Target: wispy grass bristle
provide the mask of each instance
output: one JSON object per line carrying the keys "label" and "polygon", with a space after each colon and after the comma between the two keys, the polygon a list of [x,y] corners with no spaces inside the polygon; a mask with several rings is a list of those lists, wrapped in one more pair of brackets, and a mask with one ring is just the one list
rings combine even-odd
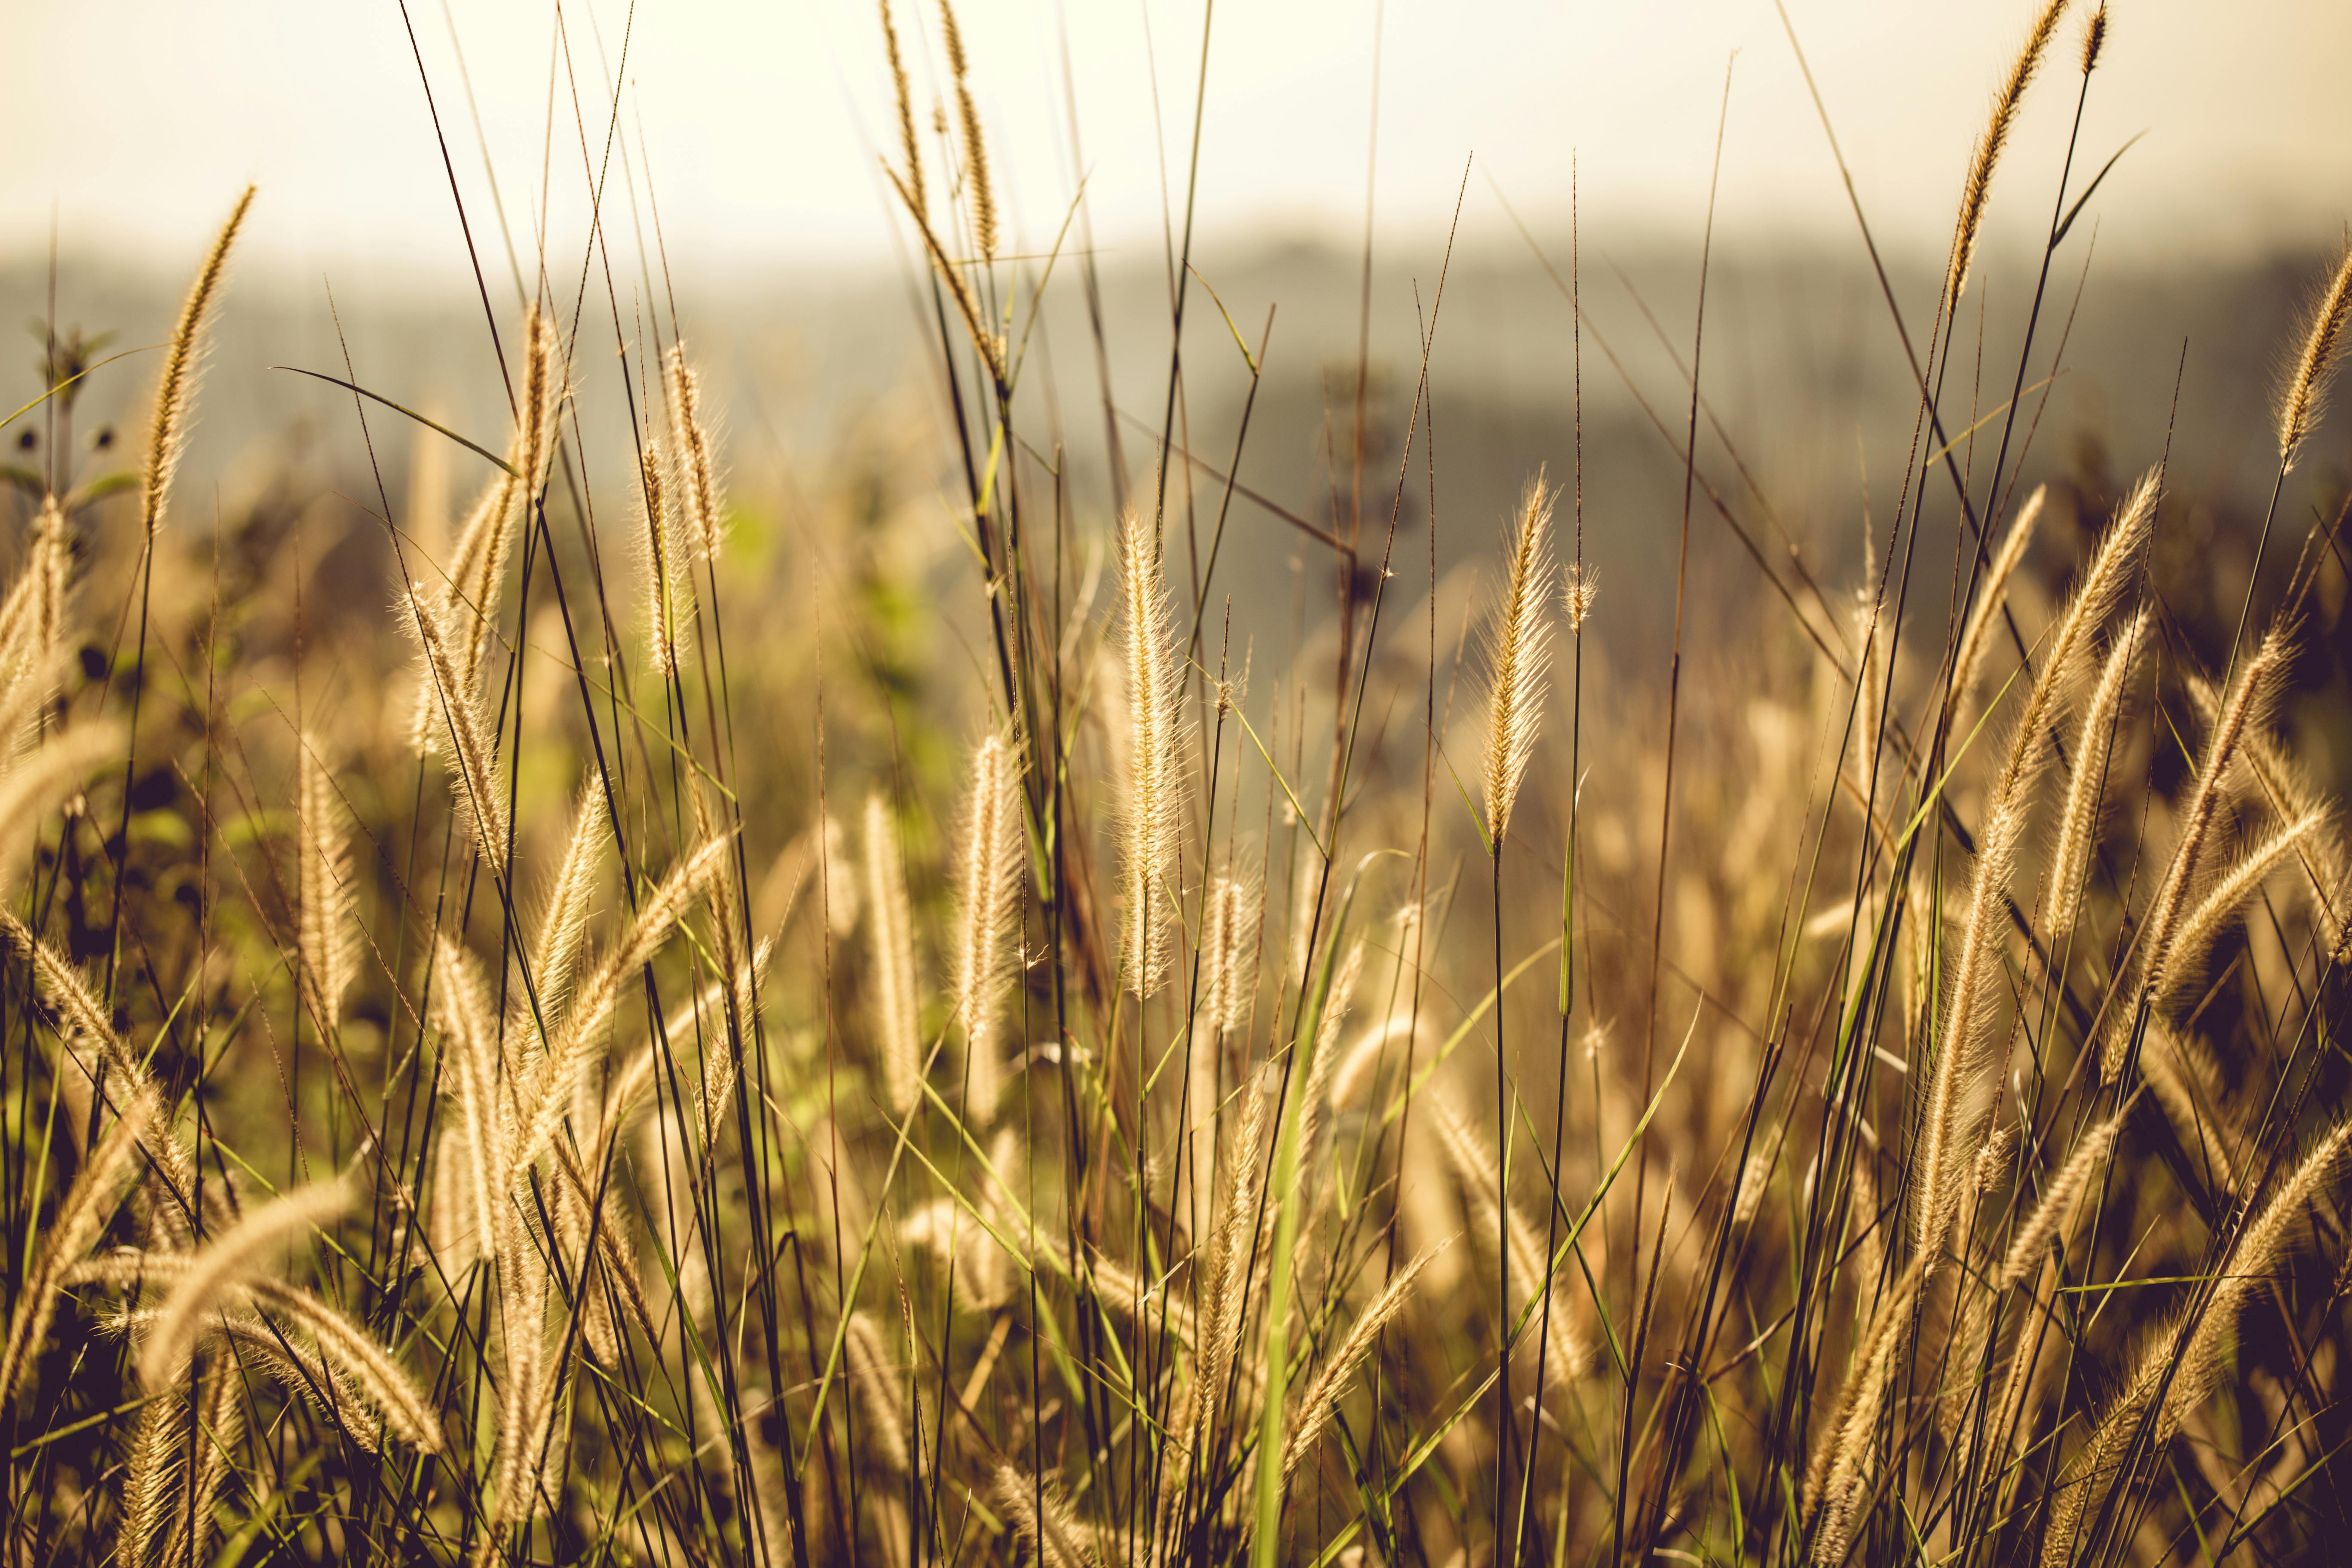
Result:
{"label": "wispy grass bristle", "polygon": [[164,360],[154,401],[142,480],[143,532],[152,543],[164,519],[172,487],[186,446],[195,395],[206,349],[205,331],[220,291],[231,251],[249,211],[257,188],[249,184],[238,198],[202,260],[164,347]]}

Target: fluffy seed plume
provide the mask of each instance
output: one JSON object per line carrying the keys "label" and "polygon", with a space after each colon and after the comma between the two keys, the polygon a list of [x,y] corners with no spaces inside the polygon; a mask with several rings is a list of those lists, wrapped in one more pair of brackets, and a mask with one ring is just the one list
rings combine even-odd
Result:
{"label": "fluffy seed plume", "polygon": [[205,1561],[215,1523],[215,1510],[230,1471],[230,1456],[243,1436],[245,1409],[242,1381],[226,1367],[205,1379],[205,1397],[186,1505],[176,1510],[165,1560],[190,1564]]}
{"label": "fluffy seed plume", "polygon": [[2046,927],[2053,941],[2063,942],[2074,930],[2091,858],[2096,847],[2105,807],[2109,762],[2129,686],[2147,639],[2147,611],[2141,611],[2113,643],[2076,731],[2069,755],[2072,770],[2049,871],[2050,908]]}
{"label": "fluffy seed plume", "polygon": [[448,768],[453,803],[462,836],[495,869],[503,866],[508,839],[503,788],[495,768],[495,733],[474,687],[463,679],[441,610],[412,589],[405,617],[422,654],[428,700],[433,701],[450,746]]}
{"label": "fluffy seed plume", "polygon": [[2280,395],[2277,429],[2281,465],[2291,468],[2322,408],[2348,314],[2352,314],[2352,247],[2347,247],[2325,289],[2313,307],[2305,340]]}
{"label": "fluffy seed plume", "polygon": [[552,1411],[557,1369],[549,1367],[545,1325],[550,1280],[543,1252],[520,1227],[510,1227],[499,1245],[498,1278],[506,1363],[506,1381],[500,1389],[492,1474],[496,1504],[492,1524],[500,1531],[530,1518],[540,1506],[541,1480],[551,1458],[545,1418]]}
{"label": "fluffy seed plume", "polygon": [[1340,1060],[1340,1036],[1363,971],[1366,949],[1362,938],[1350,943],[1329,984],[1312,1044],[1313,1054],[1300,1099],[1298,1142],[1309,1193],[1319,1187],[1324,1150],[1318,1149],[1318,1138],[1328,1120],[1332,1084]]}
{"label": "fluffy seed plume", "polygon": [[2109,25],[2109,6],[2103,1],[2086,22],[2083,38],[2080,63],[2081,73],[2087,77],[2095,69],[2105,40]]}
{"label": "fluffy seed plume", "polygon": [[[2326,816],[2327,801],[2303,767],[2267,735],[2252,731],[2242,739],[2241,751],[2254,786],[2275,816],[2291,820],[2319,812]],[[2344,839],[2330,822],[2307,838],[2299,858],[2327,948],[2336,951],[2345,927],[2347,892],[2352,892],[2352,870],[2347,870]],[[2217,725],[2222,705],[2221,695],[2210,682],[2192,675],[2185,684],[2205,725]]]}
{"label": "fluffy seed plume", "polygon": [[1960,201],[1948,276],[1944,314],[1948,318],[1965,289],[1979,235],[1980,225],[1996,169],[2026,91],[2042,58],[2067,0],[2048,0],[2035,18],[2020,50],[1996,90],[1988,122],[1976,145]]}
{"label": "fluffy seed plume", "polygon": [[902,178],[912,206],[919,212],[927,208],[927,194],[908,75],[898,34],[887,0],[877,0],[888,66],[891,74],[901,155],[905,164]]}
{"label": "fluffy seed plume", "polygon": [[604,805],[592,774],[578,790],[564,852],[539,919],[531,960],[533,979],[541,1005],[551,1018],[562,1013],[578,968],[593,900],[594,883],[608,835]]}
{"label": "fluffy seed plume", "polygon": [[[2286,626],[2275,624],[2241,672],[2238,682],[2211,732],[2189,803],[2182,815],[2180,837],[2142,933],[2141,981],[2148,996],[2162,994],[2173,945],[2224,795],[2224,782],[2245,733],[2258,726],[2288,658]],[[2109,1083],[2120,1072],[2130,1030],[2117,1027],[2109,1031],[2103,1055],[2103,1071]]]}
{"label": "fluffy seed plume", "polygon": [[1199,1384],[1208,1393],[1200,1405],[1201,1429],[1206,1432],[1213,1422],[1215,1406],[1238,1354],[1243,1323],[1253,1289],[1252,1210],[1267,1112],[1266,1098],[1253,1082],[1242,1088],[1243,1107],[1234,1149],[1230,1152],[1216,1215],[1216,1232],[1208,1299],[1214,1303],[1210,1331],[1201,1348]]}
{"label": "fluffy seed plume", "polygon": [[649,962],[719,871],[733,840],[724,834],[711,837],[677,866],[641,901],[631,925],[580,986],[535,1080],[521,1098],[524,1112],[510,1169],[523,1172],[550,1147],[572,1103],[572,1089],[590,1058],[590,1048],[620,1001],[626,984]]}
{"label": "fluffy seed plume", "polygon": [[1090,1568],[1096,1559],[1053,1485],[1023,1476],[1010,1466],[999,1466],[994,1481],[994,1498],[1013,1525],[1018,1538],[1029,1552],[1035,1552],[1045,1568]]}
{"label": "fluffy seed plume", "polygon": [[115,1541],[115,1561],[129,1566],[149,1563],[149,1550],[163,1525],[179,1482],[182,1458],[184,1452],[184,1404],[177,1388],[150,1399],[142,1412],[124,1469]]}
{"label": "fluffy seed plume", "polygon": [[888,1108],[901,1117],[912,1110],[920,1097],[923,1052],[919,1034],[919,987],[911,919],[896,826],[886,801],[877,794],[866,800],[865,827],[866,898],[870,912],[870,961],[875,992],[875,1027]]}
{"label": "fluffy seed plume", "polygon": [[[666,364],[672,421],[672,441],[680,479],[678,506],[693,559],[715,561],[720,547],[724,517],[721,481],[714,443],[704,407],[698,374],[691,367],[684,342],[673,343]],[[681,561],[677,570],[691,563]]]}
{"label": "fluffy seed plume", "polygon": [[153,1331],[141,1354],[139,1367],[142,1383],[152,1393],[178,1380],[224,1289],[260,1268],[268,1252],[333,1219],[350,1206],[354,1195],[343,1181],[329,1181],[300,1188],[248,1211],[242,1220],[197,1252],[160,1308]]}
{"label": "fluffy seed plume", "polygon": [[2325,814],[2315,811],[2285,825],[2242,855],[2237,863],[2215,880],[2202,900],[2183,918],[2171,944],[2153,1002],[2158,1007],[2169,1007],[2183,1001],[2189,984],[2200,973],[2212,949],[2262,884],[2325,826]]}
{"label": "fluffy seed plume", "polygon": [[1915,1260],[1885,1300],[1858,1346],[1853,1367],[1807,1468],[1803,1493],[1806,1516],[1819,1524],[1813,1560],[1823,1564],[1843,1562],[1853,1535],[1852,1508],[1862,1489],[1881,1402],[1893,1377],[1909,1304],[1920,1287],[1927,1259],[1924,1255]]}
{"label": "fluffy seed plume", "polygon": [[150,1100],[134,1100],[91,1154],[58,1207],[30,1271],[20,1284],[5,1345],[0,1345],[0,1409],[13,1409],[18,1383],[47,1335],[58,1291],[69,1269],[96,1241],[121,1201],[124,1180],[133,1169],[152,1113]]}
{"label": "fluffy seed plume", "polygon": [[1447,1155],[1476,1215],[1472,1233],[1482,1237],[1495,1237],[1502,1228],[1508,1232],[1508,1273],[1505,1301],[1515,1315],[1533,1303],[1529,1323],[1547,1321],[1547,1307],[1536,1298],[1549,1287],[1551,1298],[1548,1313],[1549,1342],[1544,1348],[1544,1377],[1558,1389],[1571,1385],[1589,1360],[1589,1352],[1573,1330],[1569,1304],[1558,1281],[1549,1279],[1549,1258],[1542,1238],[1504,1192],[1496,1177],[1501,1164],[1496,1151],[1477,1131],[1443,1105],[1435,1110],[1434,1121]]}
{"label": "fluffy seed plume", "polygon": [[[0,692],[14,698],[19,686],[30,682],[48,683],[62,626],[70,560],[66,517],[56,497],[46,498],[28,535],[26,562],[0,607]],[[11,738],[0,732],[0,745]]]}
{"label": "fluffy seed plume", "polygon": [[2001,936],[2006,921],[2006,897],[2025,822],[2022,802],[1998,800],[1981,832],[1970,900],[1922,1121],[1916,1177],[1915,1245],[1922,1255],[1938,1251],[1964,1192],[1964,1162],[1975,1144],[1978,1127],[1990,1110],[1984,1079],[1998,1066],[1999,1020],[2003,985]]}
{"label": "fluffy seed plume", "polygon": [[1121,962],[1128,988],[1141,998],[1154,994],[1165,973],[1168,952],[1167,922],[1180,825],[1178,710],[1182,670],[1173,641],[1168,591],[1155,539],[1148,520],[1130,510],[1120,529],[1121,619],[1126,666],[1128,738],[1127,795],[1121,831],[1121,872],[1125,898]]}
{"label": "fluffy seed plume", "polygon": [[152,542],[163,521],[172,483],[185,447],[194,400],[205,351],[205,328],[221,286],[230,251],[256,193],[248,184],[207,251],[181,309],[166,347],[163,366],[158,386],[142,478],[144,534]]}
{"label": "fluffy seed plume", "polygon": [[518,426],[509,450],[513,474],[510,485],[492,488],[491,496],[461,539],[444,608],[445,625],[451,626],[460,688],[470,693],[478,689],[496,626],[509,563],[519,533],[529,525],[559,441],[561,410],[568,392],[562,371],[561,338],[553,322],[535,303],[526,314],[524,371]]}
{"label": "fluffy seed plume", "polygon": [[1972,696],[1990,645],[1991,629],[2002,613],[2009,584],[2031,544],[2044,507],[2047,487],[2037,486],[2019,510],[1984,576],[1977,604],[1964,627],[1954,663],[1950,690],[1953,711]]}
{"label": "fluffy seed plume", "polygon": [[2136,575],[2159,498],[2159,470],[2151,470],[2136,485],[2117,512],[2052,633],[2044,639],[2042,663],[2013,734],[1995,793],[1995,799],[2021,799],[2029,782],[2049,760],[2052,734],[2076,663],[2121,604]]}
{"label": "fluffy seed plume", "polygon": [[1406,1304],[1419,1276],[1435,1254],[1425,1251],[1412,1260],[1361,1314],[1300,1399],[1295,1423],[1285,1445],[1282,1468],[1285,1479],[1314,1451],[1330,1425],[1339,1397],[1358,1363]]}
{"label": "fluffy seed plume", "polygon": [[2049,1564],[2071,1562],[2084,1521],[2118,1479],[2152,1412],[2154,1448],[2161,1448],[2179,1430],[2182,1415],[2204,1402],[2215,1390],[2222,1352],[2235,1337],[2238,1315],[2278,1269],[2306,1205],[2334,1176],[2352,1139],[2352,1121],[2345,1121],[2322,1137],[2258,1215],[2240,1232],[2232,1254],[2221,1264],[2219,1278],[2192,1320],[2175,1320],[2148,1337],[2134,1371],[2103,1414],[2089,1441],[2053,1489],[2043,1563]]}
{"label": "fluffy seed plume", "polygon": [[667,492],[662,450],[650,437],[640,460],[640,500],[643,511],[643,567],[647,594],[646,624],[651,667],[656,677],[667,679],[677,672],[680,657],[679,643],[688,630],[694,602],[690,577],[685,568],[686,548],[674,505]]}
{"label": "fluffy seed plume", "polygon": [[906,1475],[910,1461],[902,1411],[903,1382],[891,1363],[880,1333],[870,1316],[861,1310],[851,1317],[844,1332],[844,1352],[848,1378],[866,1418],[866,1437],[875,1453],[893,1474]]}
{"label": "fluffy seed plume", "polygon": [[1773,1152],[1759,1149],[1749,1154],[1741,1170],[1732,1205],[1732,1220],[1735,1229],[1744,1229],[1752,1224],[1761,1208],[1762,1202],[1769,1189],[1775,1159]]}
{"label": "fluffy seed plume", "polygon": [[321,1024],[333,1022],[354,973],[353,902],[354,884],[347,835],[342,828],[341,803],[320,750],[323,742],[307,731],[298,738],[299,954],[316,997],[315,1003]]}
{"label": "fluffy seed plume", "polygon": [[1421,1022],[1409,1013],[1398,1012],[1364,1032],[1348,1050],[1333,1074],[1329,1099],[1333,1108],[1345,1109],[1357,1103],[1369,1094],[1392,1047],[1412,1041]]}
{"label": "fluffy seed plume", "polygon": [[1255,988],[1260,904],[1247,878],[1230,874],[1214,879],[1204,903],[1200,947],[1202,967],[1200,987],[1201,1015],[1204,1026],[1220,1037],[1234,1034],[1245,1026]]}
{"label": "fluffy seed plume", "polygon": [[1533,752],[1540,721],[1548,662],[1549,628],[1545,616],[1553,566],[1547,546],[1555,493],[1548,490],[1540,468],[1524,489],[1510,539],[1508,575],[1502,605],[1489,635],[1488,735],[1484,779],[1485,811],[1491,850],[1499,855],[1511,812]]}
{"label": "fluffy seed plume", "polygon": [[98,1053],[110,1086],[110,1093],[129,1117],[135,1112],[142,1129],[139,1136],[149,1160],[147,1219],[159,1235],[173,1245],[185,1245],[191,1237],[190,1219],[196,1210],[195,1173],[186,1152],[172,1134],[168,1112],[150,1072],[112,1028],[111,1016],[69,960],[50,944],[40,941],[16,917],[0,909],[0,933],[31,963],[39,990],[60,1015],[69,1056],[94,1082],[98,1068],[81,1053],[84,1048]]}
{"label": "fluffy seed plume", "polygon": [[1563,612],[1572,636],[1580,635],[1598,597],[1598,573],[1585,563],[1576,562],[1568,566],[1563,574],[1562,585]]}
{"label": "fluffy seed plume", "polygon": [[996,1037],[1008,956],[1017,948],[1020,892],[1026,865],[1017,752],[1003,732],[991,732],[974,751],[961,835],[962,853],[957,889],[958,916],[951,976],[953,1015],[964,1031],[967,1049],[965,1114],[975,1125],[984,1125],[993,1114],[1004,1078],[1001,1047]]}
{"label": "fluffy seed plume", "polygon": [[950,0],[940,0],[943,39],[950,64],[963,146],[965,185],[976,252],[982,262],[993,260],[998,244],[998,221],[984,140],[976,104],[970,89],[968,58]]}
{"label": "fluffy seed plume", "polygon": [[2120,1113],[2085,1132],[2067,1162],[2046,1186],[2039,1203],[2016,1232],[2000,1273],[2000,1287],[2004,1289],[2015,1288],[2041,1265],[2052,1239],[2063,1227],[2119,1132],[2123,1119]]}
{"label": "fluffy seed plume", "polygon": [[[472,1224],[472,1252],[485,1258],[494,1256],[498,1234],[507,1209],[508,1173],[505,1161],[513,1135],[511,1101],[502,1079],[491,1005],[477,966],[463,948],[446,935],[436,943],[432,961],[432,1018],[442,1041],[445,1063],[443,1079],[462,1114],[452,1142],[445,1142],[441,1181],[454,1190],[461,1186],[468,1213],[458,1217]],[[453,1183],[457,1155],[462,1155],[463,1179]]]}
{"label": "fluffy seed plume", "polygon": [[[295,1389],[316,1405],[321,1395],[341,1395],[382,1417],[382,1426],[421,1452],[439,1452],[443,1445],[435,1411],[391,1352],[355,1322],[308,1290],[263,1275],[245,1279],[236,1291],[262,1316],[224,1316],[215,1327],[236,1341],[241,1351],[267,1344],[275,1355],[295,1357],[289,1369],[322,1370],[330,1375]],[[202,1262],[195,1255],[123,1249],[84,1262],[70,1272],[71,1282],[124,1288],[142,1285],[166,1289],[185,1279]],[[315,1357],[288,1342],[295,1331],[308,1336],[317,1347]]]}

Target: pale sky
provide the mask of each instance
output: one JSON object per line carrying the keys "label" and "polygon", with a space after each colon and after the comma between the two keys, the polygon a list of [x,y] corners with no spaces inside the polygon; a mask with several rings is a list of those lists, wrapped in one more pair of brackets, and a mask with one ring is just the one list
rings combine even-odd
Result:
{"label": "pale sky", "polygon": [[[1423,239],[1445,221],[1465,157],[1476,154],[1465,225],[1489,233],[1502,222],[1489,179],[1538,222],[1563,221],[1574,153],[1590,225],[1697,229],[1727,61],[1737,51],[1721,186],[1724,232],[1852,235],[1843,190],[1770,0],[1224,0],[1211,30],[1199,195],[1204,234],[1355,237],[1362,220],[1376,23],[1382,33],[1377,206],[1383,236]],[[470,278],[399,0],[86,0],[20,8],[11,19],[12,90],[0,97],[0,256],[42,250],[53,219],[75,253],[129,247],[178,271],[247,179],[261,184],[247,255],[294,273],[402,272],[436,284]],[[710,279],[780,263],[855,264],[892,255],[874,163],[889,120],[887,84],[874,8],[856,0],[639,0],[629,44],[621,128],[632,160],[643,138],[674,269]],[[2101,194],[2100,222],[2143,256],[2331,240],[2352,212],[2352,96],[2340,89],[2352,21],[2345,0],[2121,0],[2084,120],[2079,164],[2094,168],[2134,132],[2147,132]],[[1016,241],[1042,249],[1075,189],[1058,40],[1066,24],[1097,242],[1159,254],[1164,164],[1171,199],[1181,203],[1202,37],[1202,0],[963,0],[961,15]],[[1787,0],[1870,212],[1888,242],[1940,255],[1967,152],[2031,8],[2020,0]],[[485,140],[520,247],[546,211],[551,255],[573,270],[584,239],[586,174],[551,0],[407,0],[485,262],[498,254],[482,148]],[[1991,218],[1996,240],[2043,226],[2077,84],[2078,3],[2021,124]],[[589,140],[601,152],[627,0],[568,0],[562,12]],[[898,0],[923,98],[940,56],[935,10]]]}

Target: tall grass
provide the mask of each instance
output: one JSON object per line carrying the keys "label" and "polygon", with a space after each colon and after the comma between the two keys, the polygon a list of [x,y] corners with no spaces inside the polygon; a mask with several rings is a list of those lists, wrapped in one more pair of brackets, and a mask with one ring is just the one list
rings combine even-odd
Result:
{"label": "tall grass", "polygon": [[[1330,595],[1308,656],[1276,668],[1231,616],[1170,469],[1187,458],[1179,355],[1150,459],[1099,510],[1074,479],[1035,326],[1064,240],[1031,245],[996,187],[982,81],[945,0],[937,151],[927,153],[902,26],[884,5],[877,64],[898,100],[888,173],[919,248],[941,406],[973,678],[948,680],[907,649],[905,596],[860,501],[807,526],[827,575],[751,579],[717,403],[673,315],[568,309],[561,279],[520,300],[509,433],[430,459],[487,463],[467,520],[352,497],[382,543],[383,625],[319,637],[320,610],[274,591],[301,541],[181,527],[172,489],[249,191],[206,250],[166,352],[133,497],[50,463],[0,616],[5,965],[0,965],[0,1208],[9,1221],[0,1389],[5,1561],[917,1563],[2050,1563],[2325,1559],[2347,1425],[2335,1394],[2351,1268],[2336,1204],[2352,1118],[2340,1057],[2348,861],[2338,816],[2288,719],[2297,667],[2336,626],[2345,503],[2322,509],[2292,569],[2201,619],[2168,593],[2163,432],[2120,495],[2054,477],[2014,501],[2032,432],[1979,484],[1944,432],[1983,374],[1951,363],[2002,153],[2066,8],[2039,9],[1978,139],[1917,374],[1917,438],[1848,618],[1757,594],[1752,687],[1668,685],[1583,656],[1612,612],[1586,561],[1580,405],[1570,542],[1538,470],[1494,554],[1484,669],[1469,669],[1399,535],[1408,489],[1439,497],[1425,361],[1444,312],[1440,269],[1394,474],[1360,469],[1299,535]],[[2284,362],[2276,485],[2317,446],[2352,274],[2339,268]],[[583,448],[583,363],[610,353],[627,382],[630,450]],[[363,395],[350,405],[373,454],[446,437]],[[1961,541],[1939,633],[1922,528],[1951,518]],[[2066,240],[2088,183],[2058,193],[2043,260]],[[598,527],[592,480],[619,470],[636,490]],[[2109,32],[2104,6],[2084,24],[2081,94]],[[1171,258],[1177,342],[1191,258]],[[1683,477],[1700,477],[1696,383]],[[2027,330],[2014,379],[2053,358]]]}

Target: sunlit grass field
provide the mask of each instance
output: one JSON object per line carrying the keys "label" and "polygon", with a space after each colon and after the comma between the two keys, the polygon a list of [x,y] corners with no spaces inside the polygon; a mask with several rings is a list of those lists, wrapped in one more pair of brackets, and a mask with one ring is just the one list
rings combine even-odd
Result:
{"label": "sunlit grass field", "polygon": [[[39,378],[9,424],[13,574],[0,605],[0,1212],[6,1215],[0,1418],[6,1563],[1387,1564],[2327,1563],[2340,1552],[2351,1079],[2342,1050],[2352,865],[2327,738],[2348,575],[2327,392],[2352,305],[2352,256],[2319,276],[2280,363],[2247,582],[2174,542],[2200,501],[2172,480],[2170,427],[2116,431],[2116,479],[2061,458],[2045,426],[2106,153],[2073,151],[2037,257],[2020,342],[1983,342],[1979,237],[2000,169],[2023,100],[2094,94],[2109,15],[2052,0],[1992,78],[1988,122],[1956,129],[1954,238],[1932,299],[1881,284],[1911,443],[1855,551],[1783,529],[1706,398],[1706,266],[1649,418],[1675,457],[1675,491],[1638,520],[1587,506],[1585,255],[1578,230],[1545,259],[1567,305],[1568,437],[1498,517],[1446,512],[1445,416],[1430,395],[1453,252],[1418,281],[1420,355],[1371,409],[1368,363],[1331,387],[1326,494],[1296,506],[1240,484],[1265,342],[1177,254],[1166,328],[1163,402],[1124,411],[1046,372],[1110,355],[1037,331],[1049,301],[1097,299],[1081,216],[1014,247],[955,11],[882,10],[871,67],[898,105],[884,158],[929,352],[922,416],[782,488],[740,482],[710,365],[731,324],[680,313],[657,250],[647,299],[550,247],[512,296],[478,285],[503,428],[464,427],[367,384],[362,342],[303,374],[366,456],[341,552],[265,483],[227,507],[179,480],[256,191],[232,193],[166,341],[145,353],[46,324]],[[1232,429],[1183,416],[1186,325],[1215,319],[1246,388]],[[1291,625],[1236,620],[1267,597],[1241,531],[1276,531],[1302,562]],[[1612,658],[1601,634],[1622,600],[1674,605],[1660,658]],[[1606,580],[1588,542],[1651,529],[1658,581]],[[1444,592],[1438,519],[1485,542],[1475,604]],[[137,421],[92,430],[84,393],[135,375]],[[1693,590],[1695,559],[1745,574],[1736,610]]]}

